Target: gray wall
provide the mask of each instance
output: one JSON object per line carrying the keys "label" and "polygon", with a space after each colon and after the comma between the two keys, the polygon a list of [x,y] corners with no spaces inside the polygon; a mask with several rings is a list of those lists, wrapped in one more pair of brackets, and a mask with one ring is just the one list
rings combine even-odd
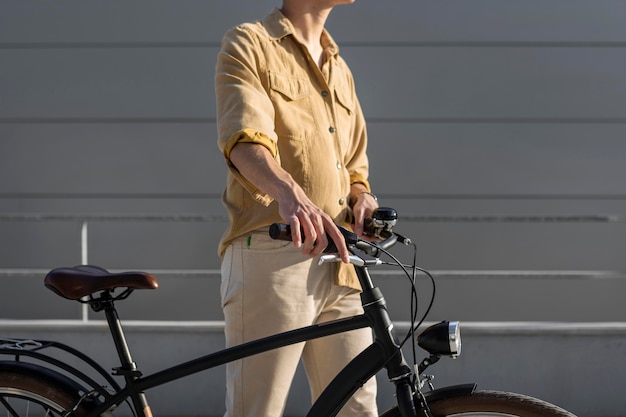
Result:
{"label": "gray wall", "polygon": [[[359,0],[352,6],[336,8],[328,25],[356,77],[358,91],[369,125],[372,184],[383,205],[395,207],[401,216],[398,229],[418,241],[420,264],[438,275],[438,298],[430,319],[452,318],[472,322],[497,321],[626,322],[623,304],[626,236],[626,59],[626,2],[605,0],[504,1],[498,0],[381,1]],[[226,223],[219,199],[226,173],[215,143],[213,72],[221,34],[235,23],[263,16],[277,1],[208,0],[87,2],[75,0],[49,2],[8,0],[0,3],[0,319],[81,319],[82,307],[57,298],[41,286],[42,275],[51,268],[88,262],[112,269],[144,269],[156,273],[162,288],[132,295],[137,304],[121,306],[123,317],[139,320],[220,320],[216,243]],[[406,283],[397,275],[380,275],[395,318],[407,318]],[[624,366],[624,357],[608,366]]]}

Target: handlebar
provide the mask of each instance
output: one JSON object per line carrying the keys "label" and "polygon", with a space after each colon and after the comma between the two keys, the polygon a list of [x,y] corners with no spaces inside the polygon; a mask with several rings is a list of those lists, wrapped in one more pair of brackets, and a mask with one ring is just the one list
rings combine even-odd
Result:
{"label": "handlebar", "polygon": [[[270,227],[269,234],[272,239],[286,241],[292,241],[291,228],[289,224],[273,223]],[[362,239],[359,239],[357,235],[351,232],[345,228],[340,226],[337,226],[344,238],[347,246],[354,245],[358,245]],[[335,244],[327,233],[328,246],[324,249],[323,253],[330,254],[337,252],[337,248]],[[304,236],[304,232],[301,227],[301,235]]]}
{"label": "handlebar", "polygon": [[[365,226],[366,233],[371,236],[375,236],[383,240],[377,241],[370,241],[360,238],[354,233],[343,227],[337,226],[344,238],[349,251],[355,256],[350,256],[350,262],[358,266],[362,266],[373,262],[365,258],[372,257],[377,257],[380,251],[388,249],[394,245],[399,241],[405,244],[409,244],[410,240],[396,233],[391,230],[396,221],[397,215],[393,209],[385,208],[379,208],[373,214],[373,219],[366,219]],[[272,239],[287,241],[292,241],[291,228],[289,224],[273,223],[270,227],[269,234]],[[331,261],[340,261],[339,257],[334,255],[337,251],[337,247],[330,237],[328,237],[329,244],[322,253],[327,254],[320,257],[320,263]],[[365,256],[356,256],[355,252],[356,248],[365,254]],[[302,229],[300,234],[304,235]]]}

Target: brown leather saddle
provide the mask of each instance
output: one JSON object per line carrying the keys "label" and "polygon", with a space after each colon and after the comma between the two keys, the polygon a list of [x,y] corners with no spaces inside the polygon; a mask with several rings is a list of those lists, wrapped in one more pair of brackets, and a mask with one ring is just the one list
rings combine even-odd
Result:
{"label": "brown leather saddle", "polygon": [[104,269],[97,266],[87,265],[81,265],[73,267],[54,269],[47,274],[44,280],[45,286],[64,298],[74,300],[78,300],[85,296],[98,292],[122,287],[132,289],[157,289],[159,285],[155,277],[150,274],[143,272],[128,272],[112,273]]}

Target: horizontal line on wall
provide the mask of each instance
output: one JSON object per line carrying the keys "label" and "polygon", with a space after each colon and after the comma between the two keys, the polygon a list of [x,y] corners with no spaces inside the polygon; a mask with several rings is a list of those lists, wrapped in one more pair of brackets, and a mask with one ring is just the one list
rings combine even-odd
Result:
{"label": "horizontal line on wall", "polygon": [[[376,194],[380,199],[415,200],[464,200],[468,201],[479,200],[515,200],[566,201],[581,200],[626,201],[626,194],[497,194],[469,194],[401,193],[388,193],[380,192]],[[198,199],[202,200],[223,198],[221,193],[135,193],[131,194],[125,193],[82,193],[78,192],[72,193],[39,193],[35,192],[29,193],[7,193],[0,193],[0,199],[73,199],[80,200],[103,199],[138,200],[171,199],[175,200],[182,199]]]}
{"label": "horizontal line on wall", "polygon": [[401,221],[406,222],[433,223],[622,223],[626,222],[626,216],[618,215],[402,215],[400,217]]}
{"label": "horizontal line on wall", "polygon": [[557,201],[568,200],[605,200],[616,201],[626,200],[626,194],[483,194],[479,193],[471,194],[456,194],[412,193],[377,193],[377,197],[388,199],[415,200],[533,200],[548,201],[553,200]]}
{"label": "horizontal line on wall", "polygon": [[[338,42],[341,47],[394,47],[463,48],[499,48],[503,47],[512,48],[626,48],[626,41],[505,41],[457,41],[453,40],[445,41],[373,41],[369,42],[357,41],[342,41],[338,38]],[[140,42],[91,42],[6,42],[0,43],[0,49],[128,49],[146,49],[169,48],[191,49],[200,48],[217,48],[221,46],[220,42],[168,41]]]}
{"label": "horizontal line on wall", "polygon": [[[6,213],[0,213],[0,221],[33,221],[37,222],[46,221],[112,221],[125,222],[130,221],[169,222],[180,222],[224,223],[228,221],[227,215],[217,214],[180,214],[138,213],[132,214],[118,213]],[[400,216],[400,222],[409,223],[626,223],[626,216],[622,215],[502,215],[495,214],[491,215],[418,215],[404,214]]]}
{"label": "horizontal line on wall", "polygon": [[[531,279],[584,280],[601,280],[624,279],[626,275],[626,271],[592,270],[430,270],[429,272],[437,279],[522,279],[527,280]],[[213,277],[220,279],[220,269],[170,269],[148,268],[132,268],[133,271],[144,271],[154,275],[158,278],[166,276],[170,278],[200,278]],[[0,268],[0,278],[44,277],[51,269],[40,268]],[[397,269],[370,269],[372,276],[383,276],[387,278],[394,276],[405,277],[405,272]],[[125,269],[113,268],[109,272],[125,272]]]}
{"label": "horizontal line on wall", "polygon": [[[133,271],[144,271],[156,276],[166,276],[170,278],[192,278],[212,276],[219,278],[221,271],[218,269],[170,269],[148,268],[132,268]],[[44,277],[52,268],[48,269],[42,268],[0,268],[0,278],[7,277],[11,278],[20,277]],[[128,270],[124,269],[114,268],[109,269],[107,268],[108,271],[113,273],[118,272],[124,272]]]}
{"label": "horizontal line on wall", "polygon": [[140,200],[163,199],[221,199],[222,193],[139,193],[133,194],[119,193],[38,193],[0,193],[0,199],[76,199],[80,200],[91,199],[105,199]]}
{"label": "horizontal line on wall", "polygon": [[191,117],[4,117],[0,117],[0,124],[214,124],[217,118]]}
{"label": "horizontal line on wall", "polygon": [[13,214],[9,213],[0,213],[0,221],[117,221],[121,222],[132,221],[181,222],[179,223],[192,222],[200,222],[209,223],[226,222],[229,218],[224,214],[207,215],[203,214],[159,214],[147,213],[145,214],[109,213],[17,213]]}
{"label": "horizontal line on wall", "polygon": [[626,117],[595,117],[591,118],[581,117],[553,117],[549,118],[535,117],[433,117],[397,118],[375,117],[366,117],[367,124],[378,123],[407,124],[622,124],[626,123]]}
{"label": "horizontal line on wall", "polygon": [[0,43],[0,49],[147,49],[170,48],[190,49],[199,48],[216,48],[221,46],[220,42],[161,42],[157,41],[153,42],[88,42],[4,42]]}
{"label": "horizontal line on wall", "polygon": [[[626,335],[626,323],[621,322],[481,322],[461,322],[461,332],[465,335],[523,335],[535,337],[540,337],[566,335],[591,336],[610,335]],[[64,331],[107,331],[106,321],[100,320],[90,320],[86,322],[79,320],[16,320],[0,319],[0,330],[7,332],[12,331],[33,331],[37,330],[57,332]],[[131,332],[171,332],[178,333],[182,332],[223,333],[224,321],[162,321],[124,320],[124,327]],[[404,321],[396,321],[393,326],[399,331],[408,331],[411,323]],[[425,322],[419,329],[423,329],[435,322]]]}
{"label": "horizontal line on wall", "polygon": [[[592,270],[434,270],[429,272],[437,279],[486,279],[538,279],[543,280],[547,279],[570,280],[591,280],[614,279],[624,279],[626,276],[626,271]],[[404,271],[396,270],[388,271],[372,271],[373,275],[384,273],[387,275],[404,275]]]}
{"label": "horizontal line on wall", "polygon": [[[460,323],[461,330],[462,334],[487,336],[488,335],[499,335],[504,336],[509,335],[539,337],[555,336],[559,335],[580,336],[621,335],[626,335],[626,323],[622,322],[591,322],[587,323],[581,322],[484,322],[473,322],[469,321]],[[408,330],[411,325],[407,322],[398,322],[395,323],[398,330]],[[429,324],[425,324],[422,329]]]}
{"label": "horizontal line on wall", "polygon": [[495,48],[505,47],[512,48],[626,48],[626,41],[456,41],[452,40],[450,41],[422,41],[394,42],[396,41],[371,42],[351,41],[339,42],[339,46],[354,47],[442,47]]}
{"label": "horizontal line on wall", "polygon": [[[538,117],[412,117],[402,118],[366,117],[368,124],[381,124],[385,123],[394,124],[626,124],[626,117],[595,117],[591,118],[579,117],[546,118]],[[212,124],[216,123],[216,118],[211,117],[81,117],[0,117],[0,124]]]}

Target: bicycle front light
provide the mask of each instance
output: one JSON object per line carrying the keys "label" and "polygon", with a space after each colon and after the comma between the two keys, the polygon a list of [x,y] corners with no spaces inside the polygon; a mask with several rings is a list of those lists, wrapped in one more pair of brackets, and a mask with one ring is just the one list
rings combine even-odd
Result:
{"label": "bicycle front light", "polygon": [[432,354],[436,355],[449,356],[454,358],[460,355],[461,351],[461,346],[460,325],[458,321],[453,322],[443,321],[429,327],[417,336],[417,342],[420,347]]}

